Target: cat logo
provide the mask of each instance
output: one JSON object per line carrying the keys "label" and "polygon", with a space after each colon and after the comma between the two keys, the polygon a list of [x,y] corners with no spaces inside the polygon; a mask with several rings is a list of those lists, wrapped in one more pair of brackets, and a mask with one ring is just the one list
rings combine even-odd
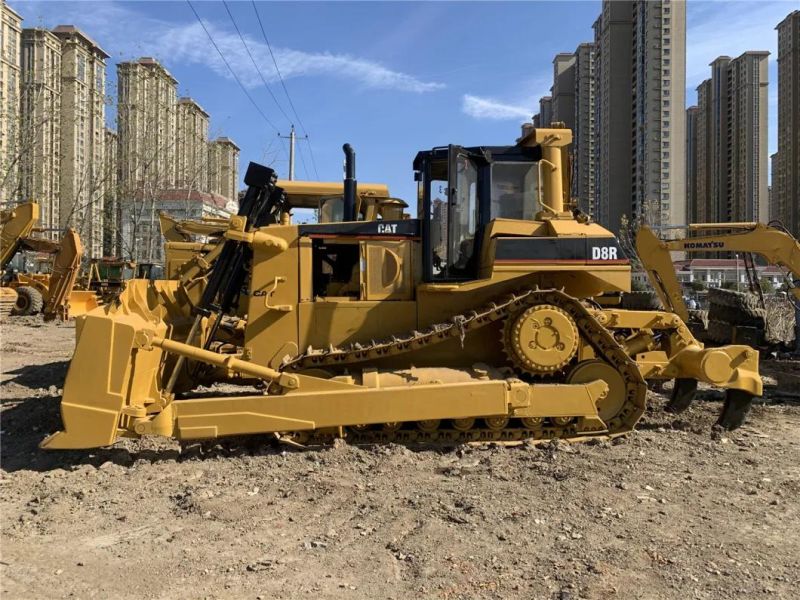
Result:
{"label": "cat logo", "polygon": [[397,224],[378,224],[377,229],[378,233],[396,233],[397,228]]}
{"label": "cat logo", "polygon": [[604,246],[602,247],[592,247],[592,260],[617,260],[617,248],[612,246],[610,247]]}

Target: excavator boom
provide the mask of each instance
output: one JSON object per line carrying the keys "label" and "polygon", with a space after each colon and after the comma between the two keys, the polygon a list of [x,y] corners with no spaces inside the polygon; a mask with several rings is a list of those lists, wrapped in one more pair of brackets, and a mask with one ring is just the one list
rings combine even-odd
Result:
{"label": "excavator boom", "polygon": [[[670,240],[660,239],[648,226],[642,226],[638,232],[636,242],[637,252],[650,281],[665,307],[678,315],[684,320],[688,320],[689,315],[669,252],[717,252],[722,251],[760,254],[768,263],[787,269],[791,274],[794,282],[800,282],[800,242],[783,229],[760,223],[704,223],[689,226],[688,231],[700,231],[715,230],[720,232],[712,235],[699,236]],[[795,298],[800,300],[800,283],[790,289]]]}

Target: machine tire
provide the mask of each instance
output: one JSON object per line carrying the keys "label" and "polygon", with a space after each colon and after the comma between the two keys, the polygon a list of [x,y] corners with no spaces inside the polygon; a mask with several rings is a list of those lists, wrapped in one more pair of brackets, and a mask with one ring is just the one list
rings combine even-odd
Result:
{"label": "machine tire", "polygon": [[662,310],[663,307],[657,294],[653,291],[634,291],[622,294],[622,307],[626,309],[635,310]]}
{"label": "machine tire", "polygon": [[727,292],[729,291],[718,288],[709,288],[707,297],[710,309],[713,307],[722,306],[731,306],[732,302],[731,295]]}
{"label": "machine tire", "polygon": [[759,297],[754,294],[716,288],[711,288],[708,293],[709,304],[713,307],[714,305],[731,307],[748,313],[761,309]]}
{"label": "machine tire", "polygon": [[18,295],[13,314],[20,316],[25,316],[38,314],[42,311],[44,304],[44,300],[42,294],[36,288],[28,286],[22,286],[16,289]]}
{"label": "machine tire", "polygon": [[767,315],[765,310],[761,308],[751,309],[744,309],[737,307],[715,305],[709,310],[710,318],[715,320],[724,321],[734,325],[743,325],[764,328],[765,326]]}

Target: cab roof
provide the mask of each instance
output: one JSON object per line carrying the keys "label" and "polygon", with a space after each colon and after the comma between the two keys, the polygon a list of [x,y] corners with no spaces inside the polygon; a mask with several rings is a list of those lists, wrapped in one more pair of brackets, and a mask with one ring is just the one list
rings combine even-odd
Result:
{"label": "cab roof", "polygon": [[430,150],[418,152],[413,163],[414,171],[421,171],[423,160],[428,159],[442,159],[447,157],[451,147],[461,150],[469,155],[481,158],[487,162],[503,161],[518,162],[535,162],[541,160],[541,148],[537,146],[533,147],[514,146],[477,146],[471,147],[449,146],[436,147]]}

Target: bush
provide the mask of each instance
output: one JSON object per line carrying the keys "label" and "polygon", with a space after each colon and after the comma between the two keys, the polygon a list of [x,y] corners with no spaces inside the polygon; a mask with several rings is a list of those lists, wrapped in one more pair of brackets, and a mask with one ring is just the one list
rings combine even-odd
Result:
{"label": "bush", "polygon": [[762,279],[760,283],[763,293],[767,294],[771,294],[776,291],[774,285],[770,279]]}
{"label": "bush", "polygon": [[707,288],[706,287],[701,281],[691,281],[689,284],[690,289],[694,291],[703,291]]}

